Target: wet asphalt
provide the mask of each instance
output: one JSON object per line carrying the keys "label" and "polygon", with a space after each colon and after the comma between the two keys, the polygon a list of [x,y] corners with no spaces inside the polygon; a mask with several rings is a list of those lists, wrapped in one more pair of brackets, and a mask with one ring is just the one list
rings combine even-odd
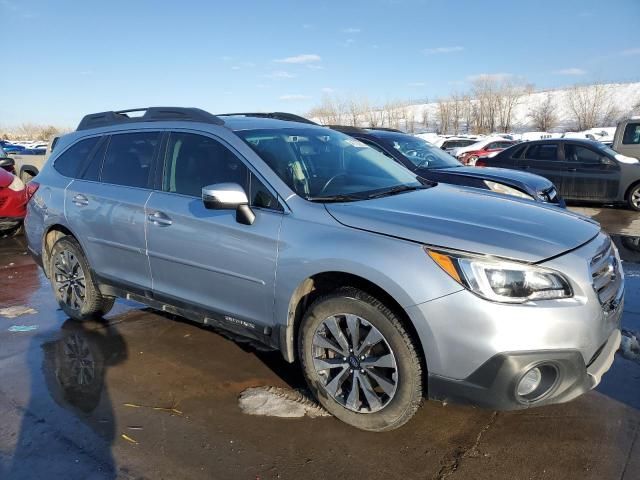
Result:
{"label": "wet asphalt", "polygon": [[[0,479],[252,479],[491,479],[640,479],[640,363],[618,356],[599,388],[569,403],[517,412],[500,412],[428,401],[405,427],[385,434],[360,432],[332,418],[284,419],[244,415],[238,407],[238,395],[248,387],[267,385],[300,388],[304,383],[296,367],[285,363],[277,353],[260,351],[249,344],[231,341],[218,333],[129,302],[120,301],[103,322],[79,324],[68,319],[57,307],[47,280],[26,254],[22,237],[0,240],[0,307],[29,306],[38,312],[11,318],[0,317]],[[581,207],[577,209],[599,220],[614,237],[622,253],[627,274],[627,288],[623,328],[640,333],[640,215],[621,209],[598,209]],[[11,327],[33,330],[12,332]]]}

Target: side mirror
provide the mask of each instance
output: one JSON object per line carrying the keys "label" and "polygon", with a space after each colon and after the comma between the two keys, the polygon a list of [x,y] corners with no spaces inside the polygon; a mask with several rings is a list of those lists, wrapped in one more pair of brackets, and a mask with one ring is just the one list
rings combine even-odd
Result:
{"label": "side mirror", "polygon": [[236,209],[236,220],[240,223],[250,225],[254,223],[255,219],[255,214],[250,208],[248,199],[245,191],[239,184],[233,183],[221,183],[210,185],[202,188],[202,198],[205,208],[210,209]]}
{"label": "side mirror", "polygon": [[612,160],[605,156],[602,156],[600,159],[600,163],[603,165],[610,166],[616,164]]}
{"label": "side mirror", "polygon": [[0,157],[0,168],[13,167],[15,166],[15,161],[14,159],[7,156],[8,157]]}

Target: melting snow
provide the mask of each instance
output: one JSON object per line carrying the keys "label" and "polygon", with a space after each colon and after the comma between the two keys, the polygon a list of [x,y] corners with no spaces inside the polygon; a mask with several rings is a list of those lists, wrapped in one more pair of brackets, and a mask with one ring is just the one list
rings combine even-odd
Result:
{"label": "melting snow", "polygon": [[620,350],[624,358],[640,361],[640,343],[639,339],[636,335],[629,331],[623,330],[622,335]]}
{"label": "melting snow", "polygon": [[255,415],[272,416],[286,418],[294,418],[307,416],[312,418],[326,416],[330,416],[330,414],[317,404],[311,400],[300,391],[269,386],[250,388],[242,392],[239,398],[239,406],[244,413],[251,415]]}
{"label": "melting snow", "polygon": [[28,314],[34,314],[38,312],[34,309],[27,306],[11,306],[13,307],[8,307],[0,309],[0,316],[8,318],[16,318],[16,317]]}

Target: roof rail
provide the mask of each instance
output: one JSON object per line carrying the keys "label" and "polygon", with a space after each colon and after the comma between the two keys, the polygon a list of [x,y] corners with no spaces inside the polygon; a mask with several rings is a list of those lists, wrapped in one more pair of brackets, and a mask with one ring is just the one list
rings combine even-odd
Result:
{"label": "roof rail", "polygon": [[[149,107],[145,108],[132,109],[117,111],[109,111],[91,114],[84,116],[76,130],[82,130],[128,123],[172,120],[181,121],[189,121],[207,123],[218,125],[223,125],[225,121],[208,112],[197,108],[173,107]],[[144,112],[144,115],[134,116],[127,115],[134,112]]]}
{"label": "roof rail", "polygon": [[346,133],[369,133],[364,129],[359,127],[340,125],[326,125],[324,126],[334,130]]}
{"label": "roof rail", "polygon": [[297,115],[289,113],[283,112],[263,112],[247,113],[244,112],[240,113],[232,113],[218,114],[219,117],[228,116],[243,116],[247,117],[268,118],[285,121],[290,121],[315,125],[319,125],[317,123],[310,120],[304,117]]}
{"label": "roof rail", "polygon": [[406,133],[398,129],[385,127],[368,127],[365,129],[370,130],[385,131],[389,132],[402,133]]}

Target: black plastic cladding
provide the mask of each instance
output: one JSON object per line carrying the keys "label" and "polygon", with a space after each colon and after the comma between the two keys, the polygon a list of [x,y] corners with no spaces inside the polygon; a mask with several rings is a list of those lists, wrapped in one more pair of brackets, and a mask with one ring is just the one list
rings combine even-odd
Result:
{"label": "black plastic cladding", "polygon": [[[188,121],[223,125],[224,121],[218,117],[206,111],[196,108],[172,107],[151,107],[116,111],[109,111],[85,115],[77,127],[77,131],[122,124],[131,123],[174,120],[175,121]],[[126,115],[132,112],[144,112],[143,115],[132,117]]]}

